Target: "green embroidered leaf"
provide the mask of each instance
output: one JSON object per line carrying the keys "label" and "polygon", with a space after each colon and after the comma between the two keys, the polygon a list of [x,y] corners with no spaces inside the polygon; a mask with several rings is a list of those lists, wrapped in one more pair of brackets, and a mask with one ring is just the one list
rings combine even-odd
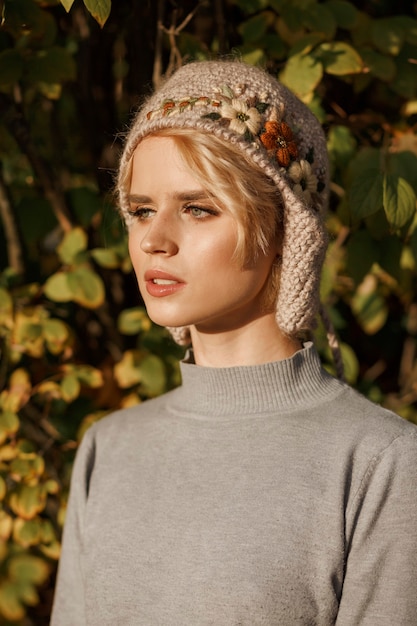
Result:
{"label": "green embroidered leaf", "polygon": [[216,113],[212,112],[214,113],[209,113],[202,116],[203,119],[206,118],[210,119],[214,121],[219,120],[221,117],[222,116],[218,113]]}
{"label": "green embroidered leaf", "polygon": [[314,161],[314,146],[311,146],[308,151],[305,158],[311,165]]}
{"label": "green embroidered leaf", "polygon": [[226,97],[231,98],[235,98],[235,95],[231,88],[227,85],[225,84],[221,86],[221,93]]}
{"label": "green embroidered leaf", "polygon": [[264,113],[269,106],[269,104],[268,103],[260,102],[255,105],[255,107],[260,114]]}

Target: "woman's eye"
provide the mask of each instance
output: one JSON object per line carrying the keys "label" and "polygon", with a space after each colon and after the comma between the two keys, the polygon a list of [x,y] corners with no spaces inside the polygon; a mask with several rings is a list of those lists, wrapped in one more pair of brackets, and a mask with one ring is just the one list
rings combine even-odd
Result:
{"label": "woman's eye", "polygon": [[154,212],[154,210],[148,207],[133,207],[129,212],[130,215],[135,218],[139,220],[144,220],[152,216]]}
{"label": "woman's eye", "polygon": [[186,206],[186,211],[195,218],[204,218],[210,215],[216,215],[216,211],[206,208],[195,206]]}

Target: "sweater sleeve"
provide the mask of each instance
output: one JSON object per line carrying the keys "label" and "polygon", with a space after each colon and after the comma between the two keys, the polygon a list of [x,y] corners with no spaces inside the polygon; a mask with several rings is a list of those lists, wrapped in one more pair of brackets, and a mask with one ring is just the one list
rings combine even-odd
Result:
{"label": "sweater sleeve", "polygon": [[93,469],[95,448],[92,433],[94,426],[85,435],[76,455],[72,473],[69,499],[63,534],[61,555],[59,565],[50,626],[86,626],[84,595],[85,580],[82,565],[84,518],[90,477]]}
{"label": "sweater sleeve", "polygon": [[336,626],[417,626],[417,595],[416,591],[417,571],[417,435],[408,433],[397,438],[387,448],[372,460],[348,511],[346,519],[346,561],[345,576]]}

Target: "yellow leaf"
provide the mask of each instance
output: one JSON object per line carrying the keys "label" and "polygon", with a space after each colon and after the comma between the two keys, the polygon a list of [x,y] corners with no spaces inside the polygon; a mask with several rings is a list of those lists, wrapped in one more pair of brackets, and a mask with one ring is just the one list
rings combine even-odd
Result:
{"label": "yellow leaf", "polygon": [[3,510],[0,510],[0,539],[4,541],[8,540],[11,534],[13,526],[13,518],[9,515]]}

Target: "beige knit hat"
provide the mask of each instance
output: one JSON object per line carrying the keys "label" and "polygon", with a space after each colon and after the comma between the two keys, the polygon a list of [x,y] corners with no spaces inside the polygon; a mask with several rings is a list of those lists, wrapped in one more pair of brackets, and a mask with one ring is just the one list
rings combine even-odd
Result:
{"label": "beige knit hat", "polygon": [[[324,225],[324,217],[328,196],[328,162],[325,136],[317,119],[301,101],[268,73],[238,61],[191,62],[177,70],[141,107],[128,134],[119,167],[118,188],[120,209],[128,227],[130,223],[127,181],[126,175],[135,148],[144,136],[163,128],[191,128],[203,133],[209,133],[237,147],[274,181],[282,197],[284,205],[284,234],[280,286],[276,309],[276,319],[281,330],[289,336],[297,336],[314,328],[319,307],[319,287],[321,270],[327,241]],[[171,329],[175,340],[182,345],[189,342],[188,328]]]}

